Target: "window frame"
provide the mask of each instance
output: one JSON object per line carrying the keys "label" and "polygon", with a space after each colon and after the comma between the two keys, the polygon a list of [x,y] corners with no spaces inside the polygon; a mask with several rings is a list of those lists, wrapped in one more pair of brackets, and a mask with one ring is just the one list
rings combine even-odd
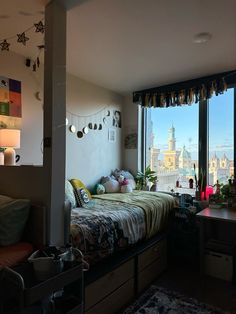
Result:
{"label": "window frame", "polygon": [[[203,101],[199,101],[199,119],[198,123],[199,127],[198,136],[199,143],[198,152],[198,167],[203,170],[206,174],[205,179],[203,183],[204,188],[208,184],[209,166],[209,100],[205,100]],[[147,134],[146,130],[147,130],[148,117],[147,110],[150,108],[145,108],[143,107],[141,111],[141,151],[142,149],[141,156],[141,171],[144,171],[146,167],[146,154],[147,146],[146,148],[147,140]],[[236,131],[236,84],[230,84],[227,89],[234,88],[234,97],[233,112],[234,110],[233,119],[233,142],[234,148],[233,146],[234,166],[234,178],[236,178],[236,135],[235,137]]]}

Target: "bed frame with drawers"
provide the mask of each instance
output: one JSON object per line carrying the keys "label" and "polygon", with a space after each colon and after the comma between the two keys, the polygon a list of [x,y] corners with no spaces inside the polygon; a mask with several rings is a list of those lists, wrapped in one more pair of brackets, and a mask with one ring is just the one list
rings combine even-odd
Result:
{"label": "bed frame with drawers", "polygon": [[166,269],[167,263],[166,234],[158,235],[147,241],[144,241],[137,244],[132,248],[119,254],[117,254],[97,264],[87,273],[85,273],[85,313],[90,314],[101,313],[106,314],[117,313],[121,310],[145,289]]}

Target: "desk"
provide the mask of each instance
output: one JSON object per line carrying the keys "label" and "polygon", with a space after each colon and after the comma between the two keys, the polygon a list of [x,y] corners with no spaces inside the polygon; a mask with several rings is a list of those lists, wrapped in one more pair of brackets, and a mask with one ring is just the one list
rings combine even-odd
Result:
{"label": "desk", "polygon": [[200,270],[202,275],[204,272],[204,252],[206,240],[205,235],[205,229],[206,223],[211,222],[216,222],[225,223],[236,224],[236,210],[232,210],[225,208],[217,209],[205,208],[205,209],[199,212],[196,216],[198,219],[200,223],[200,230],[199,234],[200,238],[199,240],[200,248]]}

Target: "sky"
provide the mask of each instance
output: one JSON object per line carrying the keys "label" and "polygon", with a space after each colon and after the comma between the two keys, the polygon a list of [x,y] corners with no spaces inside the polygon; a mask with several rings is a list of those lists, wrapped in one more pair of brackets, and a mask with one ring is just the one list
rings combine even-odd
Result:
{"label": "sky", "polygon": [[[168,130],[173,125],[175,129],[176,145],[176,149],[179,150],[185,145],[187,150],[190,151],[193,159],[197,158],[198,144],[198,104],[193,103],[191,106],[185,105],[181,107],[159,108],[151,108],[151,119],[153,123],[154,142],[154,146],[158,148],[162,151],[168,149]],[[233,159],[233,113],[234,89],[230,89],[222,95],[214,96],[210,99],[209,108],[209,138],[210,154],[216,153],[220,158],[225,152],[229,159]]]}

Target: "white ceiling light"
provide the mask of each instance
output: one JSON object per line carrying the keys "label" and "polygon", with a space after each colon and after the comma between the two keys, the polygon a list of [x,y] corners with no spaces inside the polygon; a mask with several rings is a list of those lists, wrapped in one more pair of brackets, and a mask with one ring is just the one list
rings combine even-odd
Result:
{"label": "white ceiling light", "polygon": [[19,10],[21,11],[18,11],[19,14],[23,16],[30,16],[34,15],[30,12]]}
{"label": "white ceiling light", "polygon": [[210,33],[206,32],[201,32],[203,33],[199,33],[195,35],[194,34],[193,41],[193,42],[199,44],[208,42],[212,37],[212,35]]}

